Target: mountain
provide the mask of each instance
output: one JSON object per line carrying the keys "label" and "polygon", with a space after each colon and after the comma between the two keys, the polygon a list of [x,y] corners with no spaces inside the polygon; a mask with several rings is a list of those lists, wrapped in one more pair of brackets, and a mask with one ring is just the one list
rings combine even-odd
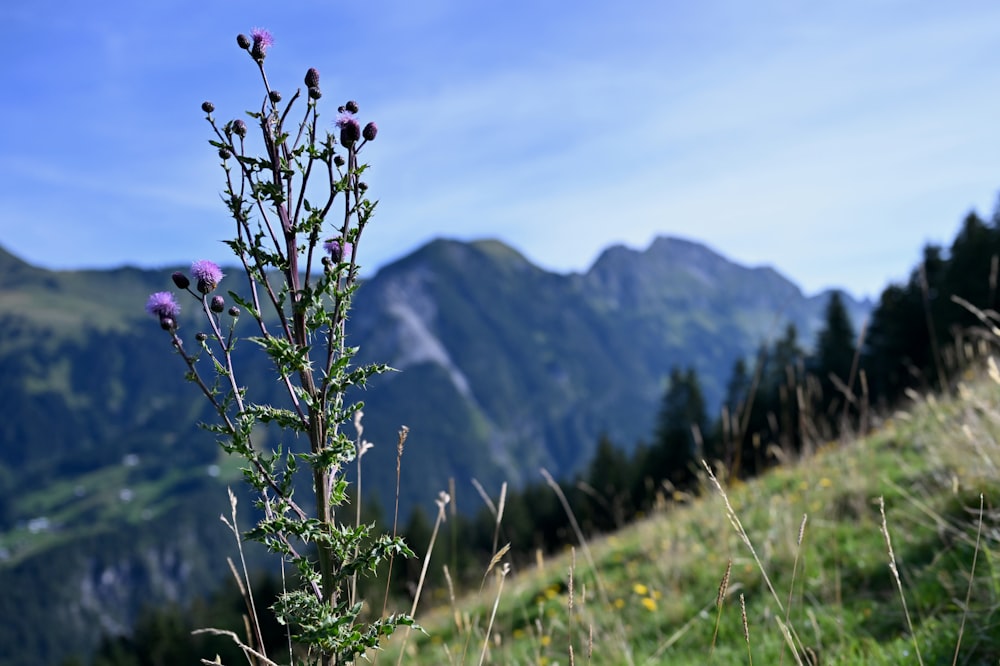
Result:
{"label": "mountain", "polygon": [[[695,366],[701,376],[710,406],[718,406],[735,359],[753,355],[761,342],[779,336],[789,320],[797,325],[803,340],[812,341],[830,293],[808,298],[795,285],[771,269],[740,267],[695,242],[661,237],[643,252],[618,246],[607,249],[586,273],[565,275],[546,272],[498,241],[436,241],[378,273],[359,293],[353,331],[366,359],[383,359],[404,372],[381,378],[367,394],[366,434],[378,444],[364,473],[380,487],[390,487],[394,476],[394,433],[401,423],[411,427],[404,467],[421,483],[403,488],[404,498],[429,503],[451,474],[460,480],[475,477],[492,489],[505,480],[537,479],[539,465],[566,474],[589,460],[598,433],[629,445],[650,434],[667,373],[674,364]],[[872,306],[847,300],[858,323]],[[433,447],[434,455],[422,455],[425,447]]]}
{"label": "mountain", "polygon": [[[539,466],[564,476],[586,464],[601,432],[628,446],[648,436],[671,365],[692,365],[699,371],[710,406],[718,404],[734,360],[753,355],[759,344],[781,334],[787,321],[798,325],[803,341],[812,341],[830,293],[808,297],[773,269],[740,267],[697,242],[659,237],[643,252],[616,245],[606,250],[586,273],[560,274],[544,271],[501,242],[437,240],[379,271],[359,289],[348,334],[364,359],[388,362],[400,371],[376,378],[365,393],[365,437],[377,445],[364,457],[363,488],[390,507],[395,493],[396,434],[401,424],[411,428],[402,463],[401,505],[429,504],[453,477],[465,496],[471,477],[495,492],[501,483],[537,479]],[[184,367],[142,305],[149,293],[171,288],[169,270],[45,271],[0,250],[0,395],[4,396],[0,435],[0,585],[9,592],[0,606],[0,664],[52,663],[68,650],[92,648],[98,629],[125,629],[144,601],[183,600],[224,576],[232,539],[216,516],[230,513],[224,485],[239,486],[241,473],[197,424],[213,417],[195,388],[183,381]],[[247,384],[264,392],[256,399],[278,401],[282,396],[252,344],[244,344],[237,359]],[[846,300],[857,325],[872,305]],[[231,269],[225,287],[239,290],[238,269]],[[61,629],[57,636],[45,632],[55,616]]]}

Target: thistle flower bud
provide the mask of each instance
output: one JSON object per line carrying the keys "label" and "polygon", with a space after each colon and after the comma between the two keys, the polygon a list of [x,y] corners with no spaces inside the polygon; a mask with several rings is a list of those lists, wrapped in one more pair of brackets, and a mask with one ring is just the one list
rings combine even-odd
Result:
{"label": "thistle flower bud", "polygon": [[344,106],[342,105],[337,108],[338,114],[342,114],[346,113],[346,110]]}
{"label": "thistle flower bud", "polygon": [[239,34],[237,37],[237,43],[240,48],[245,49],[249,49],[252,43],[249,37],[243,34]]}
{"label": "thistle flower bud", "polygon": [[163,330],[176,330],[176,323],[174,319],[170,317],[161,317],[160,320],[160,325]]}
{"label": "thistle flower bud", "polygon": [[221,313],[225,308],[225,299],[221,296],[217,295],[212,298],[210,305],[210,311],[217,313]]}
{"label": "thistle flower bud", "polygon": [[182,272],[179,271],[172,273],[171,278],[174,284],[180,289],[187,289],[190,283],[189,279],[182,273]]}
{"label": "thistle flower bud", "polygon": [[239,308],[237,306],[233,306],[229,308],[228,313],[231,317],[235,318],[239,317],[241,312]]}
{"label": "thistle flower bud", "polygon": [[207,115],[213,112],[215,108],[213,103],[209,101],[202,102],[201,108]]}
{"label": "thistle flower bud", "polygon": [[362,181],[358,183],[358,189],[362,192],[366,192],[368,188],[368,184],[366,182]]}
{"label": "thistle flower bud", "polygon": [[229,149],[225,147],[223,147],[218,150],[219,157],[223,160],[228,160],[232,155]]}
{"label": "thistle flower bud", "polygon": [[270,101],[274,104],[278,104],[282,98],[280,92],[276,90],[269,91],[269,97]]}
{"label": "thistle flower bud", "polygon": [[357,102],[353,100],[349,100],[345,105],[346,111],[352,114],[358,114],[359,108]]}
{"label": "thistle flower bud", "polygon": [[334,158],[334,162],[335,166],[339,168],[344,166],[345,162],[344,158],[340,155],[336,155]]}
{"label": "thistle flower bud", "polygon": [[367,141],[373,141],[376,137],[378,130],[377,126],[374,122],[370,122],[365,125],[362,134],[363,138]]}
{"label": "thistle flower bud", "polygon": [[247,128],[245,123],[242,119],[238,119],[232,122],[232,132],[241,138],[245,138],[247,132]]}
{"label": "thistle flower bud", "polygon": [[319,87],[319,80],[320,76],[318,70],[315,68],[311,68],[307,70],[304,81],[307,88]]}
{"label": "thistle flower bud", "polygon": [[340,143],[346,147],[352,147],[361,137],[361,126],[351,113],[342,113],[335,124],[340,128]]}
{"label": "thistle flower bud", "polygon": [[208,336],[203,332],[198,332],[195,337],[198,342],[204,342],[207,340]]}
{"label": "thistle flower bud", "polygon": [[313,86],[308,88],[308,94],[310,99],[317,100],[322,97],[322,92],[318,86]]}

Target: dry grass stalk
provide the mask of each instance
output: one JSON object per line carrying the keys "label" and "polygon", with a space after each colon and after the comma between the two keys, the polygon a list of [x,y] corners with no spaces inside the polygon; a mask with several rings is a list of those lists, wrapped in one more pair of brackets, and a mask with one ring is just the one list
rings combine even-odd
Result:
{"label": "dry grass stalk", "polygon": [[962,615],[957,637],[955,651],[952,664],[953,666],[957,665],[971,598],[972,589],[975,579],[975,573],[979,551],[980,551],[984,509],[984,496],[981,492],[979,496],[980,501],[976,541],[969,577],[969,582]]}
{"label": "dry grass stalk", "polygon": [[[410,617],[415,617],[430,561],[440,526],[445,521],[445,508],[450,501],[450,497],[446,492],[441,491],[436,502],[438,511],[427,552],[424,559],[410,613]],[[401,664],[406,649],[406,645],[412,628],[407,625],[396,666]]]}
{"label": "dry grass stalk", "polygon": [[510,563],[505,563],[498,573],[499,577],[499,583],[490,618],[484,638],[482,651],[479,663],[480,666],[484,663],[488,651],[489,641],[502,592],[504,582],[510,570]]}
{"label": "dry grass stalk", "polygon": [[713,654],[716,646],[718,633],[721,621],[721,615],[724,602],[728,591],[733,563],[731,557],[728,561],[726,570],[719,587],[715,604],[717,611],[717,615],[709,655]]}
{"label": "dry grass stalk", "polygon": [[567,585],[568,591],[567,608],[568,612],[567,625],[567,629],[569,659],[570,666],[574,666],[573,636],[574,626],[574,572],[576,564],[576,551],[575,547],[571,547],[571,561],[568,570],[568,581]]}
{"label": "dry grass stalk", "polygon": [[[396,467],[396,476],[395,499],[392,534],[393,538],[397,537],[398,523],[401,468],[401,458],[403,453],[405,442],[408,436],[409,430],[408,426],[402,425],[398,433]],[[383,618],[386,614],[394,561],[394,555],[390,555],[386,581],[386,587],[383,601],[382,614]],[[377,662],[379,651],[375,652],[374,661]]]}
{"label": "dry grass stalk", "polygon": [[[793,566],[789,588],[788,598],[785,611],[785,623],[789,624],[790,612],[793,599],[796,576],[798,571],[798,566],[802,550],[802,544],[808,517],[807,514],[803,514],[802,520],[799,528],[796,546],[795,556],[793,562]],[[779,664],[783,663],[784,651],[782,651],[779,661]]]}
{"label": "dry grass stalk", "polygon": [[237,520],[237,498],[229,487],[228,492],[231,510],[231,521],[222,516],[219,517],[233,533],[236,540],[238,552],[240,556],[242,571],[242,577],[237,571],[234,563],[231,558],[226,558],[241,595],[247,607],[248,614],[245,618],[252,626],[252,632],[247,630],[248,638],[251,643],[255,641],[262,651],[264,645],[255,604],[251,590],[251,586],[242,543],[242,536],[239,530]]}
{"label": "dry grass stalk", "polygon": [[[540,471],[547,483],[553,490],[569,520],[575,535],[582,549],[590,569],[594,576],[598,592],[604,605],[610,607],[610,600],[601,576],[593,557],[592,553],[575,516],[564,493],[559,485],[545,468],[541,468]],[[631,648],[626,638],[626,633],[620,619],[616,616],[616,629],[620,637],[626,663],[631,666],[635,663]]]}
{"label": "dry grass stalk", "polygon": [[[231,631],[207,628],[193,631],[192,634],[206,634],[222,636],[226,636],[232,639],[244,652],[252,663],[251,656],[259,660],[265,666],[280,666],[276,662],[272,661],[263,654],[255,650],[241,641],[236,633]],[[217,661],[213,662],[202,659],[200,663],[209,665],[221,663]]]}
{"label": "dry grass stalk", "polygon": [[[755,561],[765,583],[780,612],[785,614],[785,607],[778,595],[768,574],[759,557],[757,552],[738,515],[733,507],[725,490],[714,474],[709,464],[703,460],[702,464],[706,470],[711,481],[724,500],[729,521],[739,534],[740,538],[750,551]],[[792,638],[790,642],[793,652],[798,653],[802,648],[802,644],[791,625],[787,625]]]}
{"label": "dry grass stalk", "polygon": [[884,497],[879,496],[879,506],[881,517],[881,529],[886,543],[889,560],[890,569],[892,573],[900,595],[902,606],[908,629],[912,640],[919,664],[923,666],[923,662],[907,605],[894,553],[891,542],[891,537],[888,529],[885,511]]}
{"label": "dry grass stalk", "polygon": [[746,644],[748,653],[748,658],[750,666],[752,666],[752,654],[748,620],[746,612],[745,599],[744,595],[741,592],[739,599],[740,599],[741,615],[744,634]]}
{"label": "dry grass stalk", "polygon": [[443,572],[447,585],[450,603],[456,628],[460,633],[463,629],[463,625],[456,601],[454,586],[448,565],[443,565]]}

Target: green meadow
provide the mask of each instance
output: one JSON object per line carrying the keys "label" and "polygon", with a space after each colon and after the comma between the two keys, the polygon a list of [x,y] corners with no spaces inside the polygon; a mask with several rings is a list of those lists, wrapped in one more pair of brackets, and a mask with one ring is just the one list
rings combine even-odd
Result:
{"label": "green meadow", "polygon": [[[1000,376],[992,364],[988,376],[967,378],[953,398],[911,394],[912,405],[884,420],[869,436],[825,444],[812,453],[744,483],[702,474],[700,495],[663,497],[662,508],[619,532],[577,545],[556,556],[537,556],[535,565],[511,572],[499,556],[484,574],[480,592],[455,598],[446,588],[425,591],[433,600],[432,609],[416,616],[424,631],[396,636],[374,660],[384,664],[707,664],[997,664],[1000,655]],[[429,567],[439,566],[432,551]]]}

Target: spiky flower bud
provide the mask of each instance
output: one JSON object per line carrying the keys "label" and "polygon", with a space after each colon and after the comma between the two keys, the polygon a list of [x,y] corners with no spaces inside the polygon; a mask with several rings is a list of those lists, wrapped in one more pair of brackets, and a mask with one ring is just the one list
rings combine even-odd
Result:
{"label": "spiky flower bud", "polygon": [[189,279],[182,273],[182,272],[179,271],[172,273],[171,278],[174,284],[180,289],[187,289],[190,283]]}
{"label": "spiky flower bud", "polygon": [[218,151],[219,157],[223,160],[228,160],[231,156],[231,151],[225,147],[221,147]]}
{"label": "spiky flower bud", "polygon": [[247,128],[245,123],[242,119],[238,119],[232,122],[232,132],[241,138],[245,138],[247,132]]}
{"label": "spiky flower bud", "polygon": [[270,101],[274,104],[278,104],[282,98],[280,92],[276,90],[269,91],[269,97]]}
{"label": "spiky flower bud", "polygon": [[344,158],[340,155],[336,155],[334,158],[334,162],[335,166],[339,168],[344,166],[345,162]]}
{"label": "spiky flower bud", "polygon": [[225,299],[221,296],[217,295],[212,298],[210,305],[210,311],[217,313],[221,313],[225,308]]}
{"label": "spiky flower bud", "polygon": [[198,332],[195,337],[198,342],[204,342],[207,340],[208,336],[203,332]]}
{"label": "spiky flower bud", "polygon": [[370,122],[365,125],[362,134],[363,138],[367,141],[372,141],[376,138],[378,130],[377,126],[374,122]]}
{"label": "spiky flower bud", "polygon": [[252,43],[250,38],[243,34],[239,34],[237,37],[237,43],[240,48],[245,49],[249,49]]}
{"label": "spiky flower bud", "polygon": [[240,317],[240,310],[237,306],[233,306],[229,308],[228,313],[231,317],[236,318]]}
{"label": "spiky flower bud", "polygon": [[352,99],[345,104],[345,108],[347,112],[354,114],[358,114],[359,108],[357,102]]}
{"label": "spiky flower bud", "polygon": [[213,103],[209,101],[204,101],[201,106],[202,110],[207,114],[209,114],[213,112],[215,108]]}
{"label": "spiky flower bud", "polygon": [[361,128],[359,122],[355,119],[351,113],[342,113],[339,117],[335,124],[340,128],[340,143],[346,147],[352,147],[361,137]]}
{"label": "spiky flower bud", "polygon": [[306,73],[304,81],[307,88],[319,87],[320,76],[318,70],[315,68],[309,68]]}
{"label": "spiky flower bud", "polygon": [[361,192],[366,192],[368,188],[368,184],[366,182],[362,181],[358,183],[358,187]]}
{"label": "spiky flower bud", "polygon": [[313,86],[308,89],[308,94],[310,99],[317,100],[322,97],[322,92],[318,86]]}
{"label": "spiky flower bud", "polygon": [[163,330],[175,330],[177,326],[176,322],[173,318],[169,317],[161,317],[160,320],[160,325]]}

